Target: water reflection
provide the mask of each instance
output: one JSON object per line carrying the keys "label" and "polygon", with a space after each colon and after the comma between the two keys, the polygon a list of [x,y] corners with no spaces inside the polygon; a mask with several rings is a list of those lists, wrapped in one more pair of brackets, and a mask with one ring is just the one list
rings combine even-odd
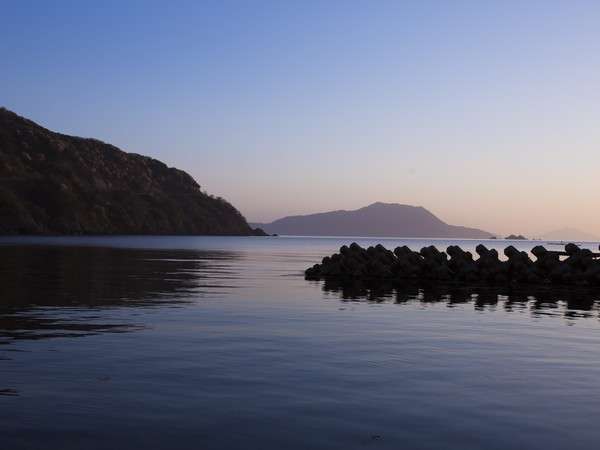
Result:
{"label": "water reflection", "polygon": [[377,303],[390,302],[401,304],[416,302],[424,305],[438,303],[445,304],[448,308],[471,303],[475,310],[484,311],[500,308],[508,312],[517,311],[529,311],[535,316],[559,314],[571,319],[594,317],[598,318],[600,314],[600,292],[596,290],[564,288],[541,289],[529,288],[504,288],[473,286],[444,285],[434,284],[426,286],[413,286],[379,283],[367,284],[359,282],[341,284],[333,280],[319,282],[324,293],[334,295],[345,302],[364,301]]}
{"label": "water reflection", "polygon": [[14,389],[0,389],[0,396],[18,396],[18,391]]}
{"label": "water reflection", "polygon": [[201,296],[208,291],[230,289],[231,281],[238,276],[231,268],[230,261],[239,257],[236,253],[221,251],[208,252],[193,250],[156,250],[82,247],[0,246],[0,344],[15,339],[41,339],[49,337],[73,337],[105,332],[125,332],[141,328],[119,315],[116,322],[105,310],[121,307],[149,307],[168,304],[177,305],[189,301],[191,296]]}

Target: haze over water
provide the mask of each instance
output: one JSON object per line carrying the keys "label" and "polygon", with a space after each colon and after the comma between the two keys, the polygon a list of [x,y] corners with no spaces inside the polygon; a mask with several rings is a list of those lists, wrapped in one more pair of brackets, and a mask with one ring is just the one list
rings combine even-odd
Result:
{"label": "haze over water", "polygon": [[[597,423],[600,400],[600,295],[576,291],[518,292],[436,287],[373,291],[346,289],[304,280],[302,271],[353,238],[86,237],[82,238],[1,238],[0,249],[0,427],[3,449],[59,448],[64,449],[164,448],[183,449],[281,448],[542,449],[594,449],[600,437]],[[471,249],[480,241],[356,239],[362,246],[382,242],[388,249],[405,243],[415,249],[432,243],[442,248],[453,243]],[[486,241],[487,246],[502,249],[506,241]],[[526,251],[536,243],[525,241],[514,244]]]}

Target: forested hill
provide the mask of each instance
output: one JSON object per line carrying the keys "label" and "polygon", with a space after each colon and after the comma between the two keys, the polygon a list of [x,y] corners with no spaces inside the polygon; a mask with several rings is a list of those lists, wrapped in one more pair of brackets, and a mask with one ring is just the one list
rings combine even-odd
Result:
{"label": "forested hill", "polygon": [[190,175],[152,158],[126,152],[98,140],[64,135],[50,131],[4,108],[0,108],[0,234],[187,234],[242,235],[261,234],[251,228],[238,210],[225,200],[205,194]]}

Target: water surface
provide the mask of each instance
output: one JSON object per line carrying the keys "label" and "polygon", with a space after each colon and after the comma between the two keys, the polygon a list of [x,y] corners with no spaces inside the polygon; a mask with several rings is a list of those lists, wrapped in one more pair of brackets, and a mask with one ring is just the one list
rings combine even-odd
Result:
{"label": "water surface", "polygon": [[[1,238],[0,245],[0,449],[64,449],[165,448],[176,449],[293,448],[528,449],[592,449],[600,438],[600,326],[596,294],[566,290],[517,292],[442,286],[367,289],[303,280],[302,271],[353,238],[84,237],[80,238]],[[353,239],[365,246],[381,242],[389,249],[405,243],[414,249],[433,243],[443,248],[452,243],[472,250],[479,241]],[[489,240],[485,245],[503,248],[507,242]],[[528,251],[536,242],[517,242],[518,247]]]}

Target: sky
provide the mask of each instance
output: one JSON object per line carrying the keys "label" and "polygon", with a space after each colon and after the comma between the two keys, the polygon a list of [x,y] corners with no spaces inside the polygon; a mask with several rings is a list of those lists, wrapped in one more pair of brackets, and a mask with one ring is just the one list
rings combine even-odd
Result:
{"label": "sky", "polygon": [[249,1],[0,1],[0,104],[53,130],[107,141],[129,152],[146,154],[189,172],[206,191],[230,200],[250,221],[269,221],[287,215],[356,208],[378,201],[424,206],[448,223],[482,228],[497,233],[522,233],[533,236],[569,225],[600,236],[599,187],[600,145],[600,3],[596,1]]}

